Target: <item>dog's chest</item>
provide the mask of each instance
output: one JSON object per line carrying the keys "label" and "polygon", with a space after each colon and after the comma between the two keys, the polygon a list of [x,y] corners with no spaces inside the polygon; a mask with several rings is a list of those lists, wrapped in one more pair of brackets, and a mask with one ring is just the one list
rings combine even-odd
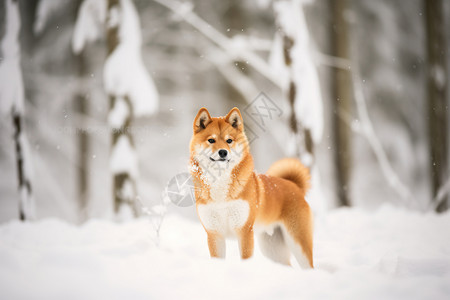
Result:
{"label": "dog's chest", "polygon": [[216,202],[198,205],[197,209],[199,217],[202,223],[207,230],[219,233],[224,236],[231,236],[235,234],[236,229],[242,228],[248,220],[250,208],[248,202],[244,200],[239,199],[230,201]]}
{"label": "dog's chest", "polygon": [[220,178],[217,177],[213,178],[209,178],[209,186],[210,198],[215,202],[225,202],[228,196],[231,179],[228,174],[227,176],[223,176]]}

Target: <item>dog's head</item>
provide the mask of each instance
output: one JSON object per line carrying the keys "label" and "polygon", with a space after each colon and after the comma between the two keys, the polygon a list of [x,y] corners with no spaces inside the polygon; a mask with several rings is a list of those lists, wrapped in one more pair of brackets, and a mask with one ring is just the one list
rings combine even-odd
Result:
{"label": "dog's head", "polygon": [[230,170],[239,163],[248,152],[248,141],[245,135],[243,120],[239,109],[235,107],[224,117],[216,117],[212,118],[206,108],[201,108],[194,119],[193,128],[193,134],[190,145],[191,157],[195,159],[203,169],[208,168],[221,168],[224,170]]}

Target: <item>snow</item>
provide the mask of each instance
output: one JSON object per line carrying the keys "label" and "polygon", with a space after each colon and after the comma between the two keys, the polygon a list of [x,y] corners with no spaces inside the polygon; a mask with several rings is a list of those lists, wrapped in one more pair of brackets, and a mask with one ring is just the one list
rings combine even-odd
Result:
{"label": "snow", "polygon": [[274,69],[281,76],[283,83],[283,89],[287,92],[291,80],[295,83],[296,89],[295,105],[294,109],[303,127],[311,130],[311,134],[314,142],[318,143],[322,138],[324,124],[323,115],[322,99],[319,81],[310,47],[310,40],[307,26],[303,10],[303,5],[309,1],[291,0],[293,1],[278,1],[274,2],[274,9],[277,16],[276,20],[282,31],[293,40],[293,46],[291,50],[292,65],[289,69],[284,63],[282,43],[283,41],[279,33],[275,36],[270,61]]}
{"label": "snow", "polygon": [[114,106],[109,113],[108,118],[108,124],[112,127],[110,128],[119,129],[123,126],[124,126],[127,118],[130,114],[129,108],[124,98],[122,97],[116,97]]}
{"label": "snow", "polygon": [[17,113],[22,113],[24,104],[24,92],[21,68],[20,67],[20,48],[18,40],[20,29],[20,17],[17,3],[10,1],[6,1],[6,9],[5,34],[0,45],[0,52],[3,56],[0,62],[0,112],[3,114],[10,114],[12,109]]}
{"label": "snow", "polygon": [[103,25],[106,19],[106,10],[107,4],[105,0],[84,0],[80,7],[75,25],[74,32],[72,38],[72,48],[73,52],[77,54],[81,52],[84,48],[87,43],[92,42],[98,40],[102,36],[104,32]]}
{"label": "snow", "polygon": [[[134,217],[134,213],[132,208],[131,205],[125,204],[126,203],[121,203],[118,208],[118,210],[115,216],[115,220],[118,221],[130,220]],[[123,199],[131,199],[134,195],[134,190],[131,185],[129,180],[127,180],[124,184],[123,188],[120,191],[120,197]]]}
{"label": "snow", "polygon": [[109,13],[107,25],[107,27],[111,28],[120,26],[121,15],[120,12],[119,7],[118,9],[117,5],[110,8]]}
{"label": "snow", "polygon": [[[304,13],[304,5],[310,1],[293,0],[289,1],[286,0],[282,1],[277,1],[273,3],[277,23],[280,29],[275,36],[273,48],[269,60],[274,69],[280,77],[283,84],[284,93],[288,96],[291,82],[295,84],[295,93],[294,110],[301,130],[309,130],[312,139],[315,145],[319,144],[322,139],[324,127],[324,117],[322,99],[318,75],[315,67],[313,58],[310,47],[310,39]],[[308,198],[314,212],[321,214],[324,208],[323,202],[318,200],[323,199],[322,192],[320,185],[320,174],[316,165],[314,165],[314,157],[304,149],[299,149],[297,142],[299,137],[292,134],[286,149],[290,155],[295,155],[300,150],[300,159],[306,166],[311,166],[312,172],[312,181],[316,183],[311,190]],[[290,50],[291,62],[290,66],[286,65],[284,57],[283,40],[284,35],[288,37],[292,40],[293,44]]]}
{"label": "snow", "polygon": [[311,176],[311,187],[306,196],[305,199],[308,203],[315,214],[321,214],[325,212],[329,207],[329,202],[323,201],[325,198],[323,194],[322,187],[323,187],[320,173],[318,168],[315,164],[310,170]]}
{"label": "snow", "polygon": [[118,139],[111,153],[110,166],[112,173],[117,174],[122,173],[126,173],[130,174],[133,178],[137,178],[138,174],[138,166],[137,157],[133,148],[127,135],[121,135]]}
{"label": "snow", "polygon": [[61,8],[70,4],[70,0],[57,0],[59,1],[51,0],[40,0],[37,4],[36,18],[33,29],[35,34],[41,34],[48,22],[51,17],[58,13]]}
{"label": "snow", "polygon": [[375,212],[368,212],[356,209],[340,209],[316,219],[315,246],[315,269],[305,271],[296,266],[288,267],[269,261],[260,254],[258,248],[253,259],[242,261],[238,258],[237,242],[227,243],[229,257],[225,260],[209,259],[205,232],[199,223],[186,220],[176,215],[167,216],[161,229],[160,241],[156,236],[150,221],[144,218],[122,223],[116,223],[104,220],[91,220],[78,227],[56,219],[48,219],[33,223],[13,221],[0,226],[0,286],[4,299],[187,299],[357,299],[447,299],[450,292],[450,237],[447,229],[450,225],[450,214],[420,214],[386,206]]}
{"label": "snow", "polygon": [[120,9],[116,7],[111,8],[107,17],[107,4],[105,0],[85,0],[82,4],[79,11],[72,39],[72,48],[75,53],[80,53],[84,48],[87,43],[97,40],[106,33],[103,27],[119,27],[119,44],[106,61],[103,75],[106,92],[111,95],[122,97],[129,96],[133,106],[133,112],[135,116],[140,116],[153,114],[157,111],[159,104],[159,96],[155,84],[145,68],[142,58],[141,49],[142,43],[139,17],[133,3],[129,0],[120,0]]}
{"label": "snow", "polygon": [[432,64],[430,74],[431,72],[431,77],[433,78],[434,82],[438,88],[438,89],[443,90],[445,86],[446,82],[446,77],[445,70],[439,65],[433,65]]}
{"label": "snow", "polygon": [[120,23],[119,30],[119,43],[114,51],[108,58],[105,64],[104,73],[104,80],[105,88],[108,94],[124,97],[128,95],[133,105],[133,112],[135,116],[139,116],[152,114],[157,111],[159,103],[159,97],[154,82],[146,70],[142,60],[141,47],[142,42],[138,15],[134,6],[129,0],[120,0],[121,10],[120,14],[117,9],[113,9],[113,24]]}

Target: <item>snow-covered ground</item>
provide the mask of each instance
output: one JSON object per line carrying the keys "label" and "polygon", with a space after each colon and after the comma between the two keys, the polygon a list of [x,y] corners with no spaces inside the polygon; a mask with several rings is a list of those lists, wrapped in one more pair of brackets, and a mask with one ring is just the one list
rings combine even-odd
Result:
{"label": "snow-covered ground", "polygon": [[257,248],[255,257],[247,261],[239,261],[236,241],[227,246],[229,257],[225,260],[210,259],[205,239],[205,234],[200,224],[175,215],[167,216],[161,229],[160,240],[156,239],[151,221],[145,218],[123,223],[118,223],[102,220],[92,220],[81,226],[77,226],[55,219],[42,220],[34,223],[9,222],[0,226],[0,294],[2,299],[223,299],[447,299],[450,295],[450,214],[435,215],[410,212],[389,207],[383,207],[374,213],[355,209],[341,209],[333,211],[316,219],[315,246],[315,270],[305,271],[296,267],[287,267],[276,264],[264,258]]}

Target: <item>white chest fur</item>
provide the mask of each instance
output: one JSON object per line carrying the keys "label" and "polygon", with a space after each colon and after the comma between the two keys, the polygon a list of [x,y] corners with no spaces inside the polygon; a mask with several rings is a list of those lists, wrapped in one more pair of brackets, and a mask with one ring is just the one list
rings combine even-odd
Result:
{"label": "white chest fur", "polygon": [[229,185],[231,181],[230,175],[228,174],[223,174],[222,177],[218,177],[208,178],[210,195],[211,199],[215,202],[222,202],[226,201],[229,189]]}
{"label": "white chest fur", "polygon": [[249,205],[247,201],[241,200],[239,199],[230,201],[210,203],[211,204],[198,205],[198,214],[204,226],[207,230],[214,231],[224,236],[233,236],[236,230],[244,226],[248,219],[249,215]]}

